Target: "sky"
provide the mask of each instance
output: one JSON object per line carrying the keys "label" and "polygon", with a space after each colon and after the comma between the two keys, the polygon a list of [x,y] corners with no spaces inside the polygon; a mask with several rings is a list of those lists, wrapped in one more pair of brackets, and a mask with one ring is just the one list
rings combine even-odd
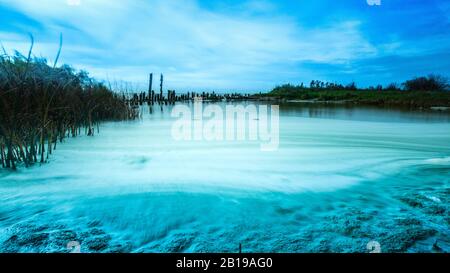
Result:
{"label": "sky", "polygon": [[58,50],[59,36],[63,34],[63,45],[60,61],[76,68],[87,70],[95,79],[111,82],[115,89],[147,89],[148,73],[164,74],[165,88],[184,91],[251,92],[268,91],[279,84],[308,84],[312,79],[346,84],[355,81],[360,87],[395,82],[400,83],[410,78],[433,73],[450,77],[450,0],[273,0],[129,0],[125,1],[107,0],[0,0],[0,42],[10,54],[16,50],[26,55],[30,45],[30,33],[35,39],[34,55],[53,61]]}

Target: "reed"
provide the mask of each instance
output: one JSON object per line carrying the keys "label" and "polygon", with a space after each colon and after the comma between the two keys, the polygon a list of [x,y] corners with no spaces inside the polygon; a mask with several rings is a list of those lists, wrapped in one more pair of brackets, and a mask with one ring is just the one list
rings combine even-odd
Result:
{"label": "reed", "polygon": [[32,57],[32,45],[27,57],[17,52],[12,56],[7,54],[5,49],[0,57],[0,155],[1,167],[15,169],[20,165],[28,167],[38,162],[45,163],[56,147],[58,141],[62,142],[65,138],[79,135],[84,130],[88,136],[93,136],[95,126],[104,121],[134,119],[138,114],[136,109],[131,106],[125,97],[113,92],[102,83],[95,81],[85,71],[78,72],[67,65],[57,66],[60,50],[53,65],[49,65],[46,59]]}

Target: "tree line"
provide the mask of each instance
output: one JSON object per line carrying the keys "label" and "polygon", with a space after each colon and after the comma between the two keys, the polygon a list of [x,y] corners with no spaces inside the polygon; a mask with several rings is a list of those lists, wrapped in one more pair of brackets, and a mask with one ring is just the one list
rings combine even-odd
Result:
{"label": "tree line", "polygon": [[317,80],[312,80],[307,87],[303,82],[299,85],[295,85],[287,84],[275,87],[273,92],[278,92],[284,89],[295,89],[299,90],[306,89],[313,90],[354,91],[358,90],[381,91],[385,90],[386,91],[449,91],[450,87],[448,79],[442,76],[438,75],[431,74],[427,76],[418,77],[408,80],[401,84],[395,83],[388,84],[387,86],[378,85],[374,86],[370,86],[366,88],[358,88],[355,82],[352,82],[346,85],[336,83]]}

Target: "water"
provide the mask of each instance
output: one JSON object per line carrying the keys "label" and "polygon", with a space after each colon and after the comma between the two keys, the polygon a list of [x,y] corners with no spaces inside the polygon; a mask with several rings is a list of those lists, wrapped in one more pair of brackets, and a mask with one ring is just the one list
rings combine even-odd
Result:
{"label": "water", "polygon": [[72,241],[79,242],[82,252],[238,252],[240,242],[244,252],[368,252],[367,244],[375,240],[384,252],[450,252],[449,210],[450,176],[450,115],[446,113],[416,112],[337,106],[297,105],[282,105],[280,113],[280,143],[278,151],[261,152],[259,143],[254,141],[218,142],[176,142],[171,137],[172,119],[166,106],[163,113],[157,107],[152,115],[145,112],[139,121],[104,123],[95,137],[78,137],[59,144],[49,163],[12,173],[1,171],[0,176],[0,252],[68,252],[67,244]]}

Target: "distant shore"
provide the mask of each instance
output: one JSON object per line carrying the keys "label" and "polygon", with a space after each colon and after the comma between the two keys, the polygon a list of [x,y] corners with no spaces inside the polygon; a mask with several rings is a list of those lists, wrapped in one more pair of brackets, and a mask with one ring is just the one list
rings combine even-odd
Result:
{"label": "distant shore", "polygon": [[273,92],[265,94],[256,95],[255,99],[263,101],[275,101],[291,103],[309,103],[332,104],[362,105],[369,106],[391,107],[398,108],[425,109],[436,111],[450,111],[450,92],[421,92],[399,91],[365,91],[317,90],[307,90],[295,92]]}

